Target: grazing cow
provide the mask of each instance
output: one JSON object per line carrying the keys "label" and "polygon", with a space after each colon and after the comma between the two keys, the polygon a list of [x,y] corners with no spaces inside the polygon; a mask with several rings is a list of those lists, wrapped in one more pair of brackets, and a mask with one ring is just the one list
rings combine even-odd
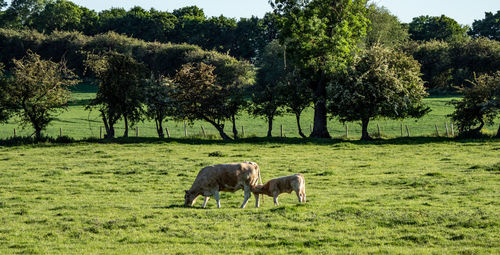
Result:
{"label": "grazing cow", "polygon": [[[241,206],[241,209],[245,207],[251,195],[251,188],[257,185],[259,179],[261,184],[260,169],[256,163],[247,161],[243,163],[222,164],[210,166],[201,169],[190,189],[185,191],[185,206],[193,206],[197,199],[200,195],[205,197],[202,207],[205,208],[210,196],[214,196],[217,202],[217,208],[220,208],[219,191],[225,191],[234,192],[240,189],[244,189],[244,200]],[[256,207],[259,207],[259,201],[256,197]]]}
{"label": "grazing cow", "polygon": [[306,202],[305,185],[305,177],[301,174],[296,174],[294,175],[280,177],[270,180],[266,184],[262,185],[258,185],[252,188],[252,191],[258,199],[258,194],[265,194],[273,197],[274,203],[278,207],[278,196],[283,193],[290,193],[294,190],[300,202]]}

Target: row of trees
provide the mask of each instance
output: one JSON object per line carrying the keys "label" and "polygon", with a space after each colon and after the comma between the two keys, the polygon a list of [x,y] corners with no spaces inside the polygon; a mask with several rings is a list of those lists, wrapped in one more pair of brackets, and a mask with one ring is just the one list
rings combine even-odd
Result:
{"label": "row of trees", "polygon": [[[436,51],[434,45],[449,45],[445,52],[451,56],[462,56],[467,65],[458,65],[460,58],[455,58],[446,66],[430,77],[447,84],[450,80],[447,75],[457,76],[462,74],[462,81],[476,70],[487,72],[498,65],[498,60],[490,56],[499,53],[490,39],[431,41],[412,45],[406,28],[384,9],[375,7],[367,8],[365,0],[348,0],[336,1],[320,0],[299,2],[286,0],[271,1],[274,8],[274,27],[279,30],[279,40],[272,41],[256,53],[255,62],[257,69],[246,61],[239,61],[227,54],[203,50],[196,46],[147,42],[112,33],[88,36],[75,32],[54,32],[49,35],[27,31],[0,30],[2,60],[13,68],[11,59],[20,59],[27,48],[45,58],[67,63],[77,74],[98,80],[99,92],[87,109],[99,110],[109,138],[114,136],[114,126],[119,119],[123,119],[126,126],[125,137],[128,131],[127,127],[147,116],[156,120],[159,137],[163,136],[161,124],[167,117],[188,120],[204,120],[214,125],[224,139],[231,139],[224,131],[225,122],[231,121],[233,125],[233,137],[237,139],[236,116],[241,110],[247,110],[257,116],[263,116],[269,123],[269,136],[272,129],[273,118],[287,111],[296,114],[300,135],[305,137],[300,127],[300,115],[304,108],[314,104],[314,127],[311,137],[330,137],[326,128],[328,116],[338,118],[342,121],[361,121],[363,129],[363,139],[370,139],[367,129],[369,121],[378,117],[394,118],[419,117],[429,111],[420,101],[426,95],[419,70],[421,66],[409,56],[422,56],[419,62],[430,59],[429,65],[436,64],[436,59],[444,61],[443,55],[429,54]],[[478,64],[486,60],[491,60],[483,70]],[[461,53],[461,44],[471,48],[465,53]],[[8,109],[10,105],[4,104],[1,109]]]}

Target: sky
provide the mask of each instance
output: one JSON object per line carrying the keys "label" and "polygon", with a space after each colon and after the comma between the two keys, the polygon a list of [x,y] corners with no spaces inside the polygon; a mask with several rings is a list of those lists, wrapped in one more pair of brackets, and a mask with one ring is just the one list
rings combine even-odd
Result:
{"label": "sky", "polygon": [[[134,6],[140,6],[145,9],[153,8],[164,11],[170,11],[187,6],[195,5],[203,9],[207,16],[218,16],[222,15],[236,18],[256,16],[261,17],[267,12],[272,10],[267,0],[71,0],[77,4],[98,11],[115,7],[120,7],[128,9]],[[443,14],[452,18],[462,25],[472,25],[474,20],[484,19],[484,12],[491,12],[496,13],[500,8],[500,0],[369,0],[387,8],[403,22],[407,23],[412,21],[412,18],[423,15],[438,16]]]}

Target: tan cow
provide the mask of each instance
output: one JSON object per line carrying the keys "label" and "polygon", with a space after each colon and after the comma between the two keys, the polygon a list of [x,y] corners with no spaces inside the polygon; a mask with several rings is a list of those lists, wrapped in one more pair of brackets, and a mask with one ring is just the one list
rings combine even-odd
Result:
{"label": "tan cow", "polygon": [[[253,162],[246,162],[242,163],[221,164],[208,166],[200,170],[191,188],[185,191],[185,206],[193,206],[199,196],[205,196],[202,207],[205,208],[210,196],[214,196],[217,202],[217,208],[220,208],[219,191],[225,191],[234,192],[240,189],[244,189],[244,200],[241,206],[241,209],[245,207],[251,195],[251,187],[258,185],[258,179],[262,185],[259,166]],[[259,201],[256,197],[256,207],[259,207]]]}
{"label": "tan cow", "polygon": [[283,193],[290,193],[294,190],[300,202],[306,202],[305,183],[305,177],[301,174],[296,174],[294,175],[280,177],[270,180],[266,184],[262,185],[258,185],[252,188],[252,191],[258,199],[258,194],[264,194],[273,197],[274,203],[278,207],[278,196]]}

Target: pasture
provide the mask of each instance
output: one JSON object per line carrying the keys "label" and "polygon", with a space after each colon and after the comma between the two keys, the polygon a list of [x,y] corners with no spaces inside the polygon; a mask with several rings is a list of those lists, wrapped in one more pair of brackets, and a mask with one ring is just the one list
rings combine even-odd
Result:
{"label": "pasture", "polygon": [[[250,139],[234,143],[189,139],[163,141],[131,138],[110,143],[76,143],[65,145],[45,144],[0,148],[0,254],[202,254],[213,253],[236,254],[331,254],[335,253],[368,254],[500,254],[500,140],[450,140],[435,138],[399,139],[368,142],[348,142],[290,139],[280,140]],[[198,171],[205,165],[245,160],[257,161],[261,168],[263,180],[299,172],[305,174],[308,203],[299,205],[294,194],[280,195],[280,207],[273,206],[271,197],[266,197],[262,208],[253,208],[253,196],[246,209],[238,209],[244,192],[221,193],[222,208],[217,210],[214,198],[210,200],[206,210],[200,209],[202,201],[198,200],[194,208],[182,208],[184,190],[189,188]]]}

